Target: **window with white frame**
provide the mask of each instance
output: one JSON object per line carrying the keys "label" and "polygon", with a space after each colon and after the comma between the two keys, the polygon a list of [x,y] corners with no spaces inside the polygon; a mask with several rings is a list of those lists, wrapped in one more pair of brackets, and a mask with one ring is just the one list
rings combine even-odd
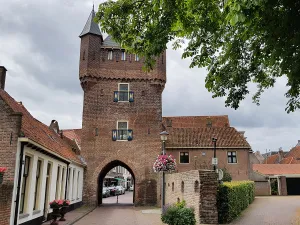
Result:
{"label": "window with white frame", "polygon": [[127,83],[119,83],[118,86],[118,101],[129,101],[129,84]]}
{"label": "window with white frame", "polygon": [[42,164],[42,160],[38,159],[37,163],[36,172],[36,177],[34,193],[34,203],[33,210],[37,210],[39,207],[39,202],[40,190],[41,192],[40,187],[41,185],[40,184],[41,178],[40,177],[42,173],[41,170]]}
{"label": "window with white frame", "polygon": [[227,154],[228,159],[228,163],[237,163],[237,155],[236,151],[228,151]]}
{"label": "window with white frame", "polygon": [[126,60],[126,53],[127,52],[123,51],[121,53],[121,60],[124,61]]}
{"label": "window with white frame", "polygon": [[77,195],[77,199],[79,199],[79,187],[80,175],[80,171],[78,171],[77,178],[77,193],[76,191]]}
{"label": "window with white frame", "polygon": [[24,166],[23,171],[22,185],[21,187],[20,204],[19,213],[21,214],[25,212],[24,210],[26,209],[28,201],[27,202],[28,188],[28,184],[29,180],[28,177],[30,173],[30,165],[31,157],[30,157],[26,155],[25,158]]}
{"label": "window with white frame", "polygon": [[65,185],[65,176],[66,170],[65,172],[65,167],[63,167],[62,170],[62,176],[61,183],[62,181],[61,188],[61,194],[60,195],[62,199],[65,198],[64,193],[65,187],[64,189]]}
{"label": "window with white frame", "polygon": [[108,52],[108,60],[113,60],[113,52],[114,51],[110,50]]}
{"label": "window with white frame", "polygon": [[75,167],[73,170],[72,178],[73,182],[72,187],[73,191],[72,189],[72,200],[74,200],[76,195],[75,194],[75,190],[74,192],[75,186]]}
{"label": "window with white frame", "polygon": [[59,199],[60,197],[60,182],[61,184],[60,179],[61,167],[59,166],[58,165],[57,172],[56,186],[55,199]]}
{"label": "window with white frame", "polygon": [[117,139],[120,140],[128,140],[128,122],[126,121],[118,121],[117,124]]}
{"label": "window with white frame", "polygon": [[180,163],[184,164],[188,164],[189,162],[189,152],[180,152]]}
{"label": "window with white frame", "polygon": [[135,61],[139,61],[140,60],[138,55],[136,53],[135,55]]}

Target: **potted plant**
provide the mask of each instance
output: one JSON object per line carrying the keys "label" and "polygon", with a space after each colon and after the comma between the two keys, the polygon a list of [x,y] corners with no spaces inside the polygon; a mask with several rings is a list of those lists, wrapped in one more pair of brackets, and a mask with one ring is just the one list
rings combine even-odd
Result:
{"label": "potted plant", "polygon": [[158,155],[155,162],[154,163],[153,168],[154,172],[166,171],[168,172],[175,171],[176,169],[176,162],[172,155]]}
{"label": "potted plant", "polygon": [[66,219],[64,217],[67,212],[67,210],[70,204],[70,201],[68,200],[61,200],[63,201],[62,206],[60,210],[61,218],[60,217],[59,221],[66,221]]}
{"label": "potted plant", "polygon": [[3,176],[5,172],[7,169],[6,167],[0,167],[0,184],[2,184],[3,180]]}
{"label": "potted plant", "polygon": [[58,225],[57,219],[60,215],[60,208],[62,207],[63,201],[64,200],[55,200],[49,203],[51,209],[52,207],[53,211],[51,214],[51,215],[53,219],[53,222],[52,220],[51,225]]}

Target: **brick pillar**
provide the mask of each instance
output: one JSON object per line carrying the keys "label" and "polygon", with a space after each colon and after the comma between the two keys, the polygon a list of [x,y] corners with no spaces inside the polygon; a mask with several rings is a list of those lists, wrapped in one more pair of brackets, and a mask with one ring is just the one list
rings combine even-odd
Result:
{"label": "brick pillar", "polygon": [[287,196],[287,190],[286,177],[284,176],[280,176],[279,180],[280,182],[280,195],[285,196]]}
{"label": "brick pillar", "polygon": [[4,91],[5,85],[6,75],[6,71],[7,71],[5,67],[4,66],[0,66],[0,89],[3,89]]}
{"label": "brick pillar", "polygon": [[218,224],[218,220],[217,201],[217,192],[218,184],[217,175],[218,174],[213,171],[201,171],[200,169],[199,173],[200,177],[200,223],[203,224]]}

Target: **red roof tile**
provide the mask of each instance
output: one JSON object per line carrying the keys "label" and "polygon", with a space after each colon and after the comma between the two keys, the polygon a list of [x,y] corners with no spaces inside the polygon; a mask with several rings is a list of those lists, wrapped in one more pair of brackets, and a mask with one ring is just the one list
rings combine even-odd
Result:
{"label": "red roof tile", "polygon": [[300,164],[253,164],[253,170],[265,175],[276,175],[293,174],[299,174],[300,176]]}
{"label": "red roof tile", "polygon": [[166,127],[170,127],[170,125],[174,128],[194,128],[207,127],[207,124],[210,123],[212,127],[228,127],[230,126],[228,116],[226,115],[222,115],[220,116],[185,116],[163,117],[163,123]]}
{"label": "red roof tile", "polygon": [[37,120],[31,115],[23,105],[15,101],[8,93],[1,89],[0,90],[0,97],[11,107],[14,112],[19,112],[23,114],[22,119],[22,123],[21,130],[26,137],[35,142],[61,156],[72,161],[82,164],[81,160],[80,160],[78,155],[77,155],[72,151],[72,147],[53,130],[48,128],[48,126]]}
{"label": "red roof tile", "polygon": [[295,160],[300,160],[300,146],[297,146],[293,148],[284,156],[287,157],[294,157]]}
{"label": "red roof tile", "polygon": [[278,154],[274,154],[267,157],[263,162],[263,164],[275,164],[279,162],[279,154],[277,153]]}
{"label": "red roof tile", "polygon": [[65,129],[67,130],[63,130],[63,135],[70,139],[71,140],[75,140],[78,145],[81,146],[81,133],[82,129]]}
{"label": "red roof tile", "polygon": [[232,147],[251,148],[249,144],[246,140],[235,128],[231,127],[219,127],[206,128],[168,128],[169,136],[167,142],[167,147],[213,147],[212,137],[217,137],[217,147],[228,147],[228,148]]}

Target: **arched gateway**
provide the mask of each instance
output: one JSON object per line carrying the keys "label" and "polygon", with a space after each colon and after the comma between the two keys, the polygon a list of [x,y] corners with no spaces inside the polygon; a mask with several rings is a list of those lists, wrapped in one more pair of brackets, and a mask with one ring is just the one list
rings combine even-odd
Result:
{"label": "arched gateway", "polygon": [[[99,173],[98,182],[98,187],[97,191],[98,197],[97,196],[98,204],[98,205],[102,204],[102,198],[103,200],[102,192],[104,181],[104,179],[108,172],[114,168],[118,166],[124,167],[131,175],[134,183],[135,179],[135,176],[132,170],[129,166],[122,162],[118,160],[113,160],[115,161],[112,161],[102,168],[101,172]],[[133,192],[133,204],[135,201],[135,195]]]}
{"label": "arched gateway", "polygon": [[135,176],[134,205],[156,205],[159,198],[157,187],[157,175],[152,171],[153,162],[161,150],[160,138],[162,115],[162,93],[166,80],[166,54],[162,54],[157,60],[156,68],[148,73],[142,71],[143,61],[137,55],[129,54],[116,43],[109,36],[104,40],[99,28],[93,19],[95,14],[93,9],[80,36],[81,40],[79,76],[84,95],[81,147],[81,152],[87,163],[84,185],[83,196],[86,203],[95,205],[101,202],[98,193],[98,184],[101,180],[104,172],[110,168],[117,162],[126,167]]}

